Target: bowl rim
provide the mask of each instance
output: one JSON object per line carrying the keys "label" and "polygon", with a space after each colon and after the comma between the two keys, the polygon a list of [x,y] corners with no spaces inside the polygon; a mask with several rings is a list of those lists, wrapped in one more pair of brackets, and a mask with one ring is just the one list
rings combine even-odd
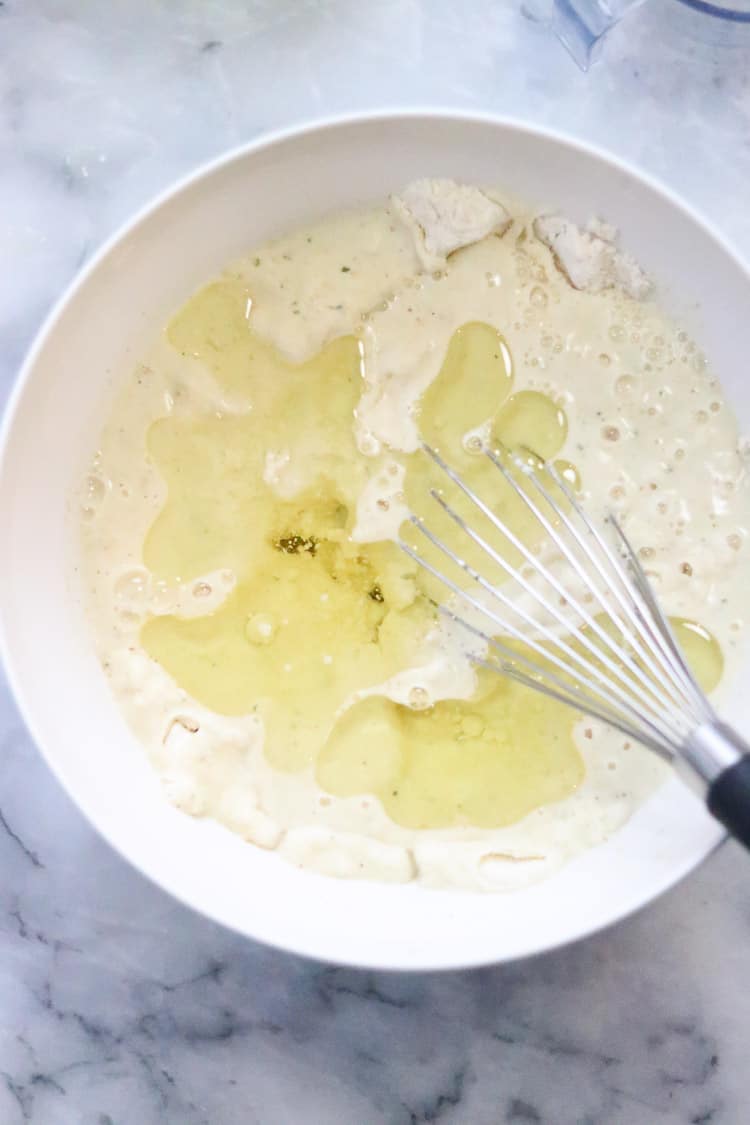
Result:
{"label": "bowl rim", "polygon": [[[14,379],[0,419],[0,479],[4,473],[11,432],[41,352],[70,304],[102,263],[144,222],[196,184],[209,179],[228,165],[285,142],[340,128],[397,121],[443,121],[498,127],[564,146],[600,162],[649,189],[706,234],[750,282],[750,263],[735,250],[716,226],[664,182],[598,145],[575,137],[565,131],[506,115],[450,107],[418,105],[329,115],[264,132],[198,165],[149,199],[111,233],[70,280],[42,321]],[[125,845],[112,841],[106,827],[90,808],[83,807],[67,784],[40,730],[17,671],[7,634],[4,609],[0,603],[0,667],[4,670],[13,700],[26,729],[47,767],[86,821],[122,859],[148,881],[192,911],[244,937],[320,963],[325,956],[301,940],[260,938],[191,900],[188,896],[167,886],[129,854]],[[528,950],[513,956],[470,955],[459,953],[433,960],[426,949],[424,964],[398,964],[387,954],[381,962],[336,956],[330,963],[364,969],[411,972],[456,971],[524,959],[568,945],[605,930],[640,911],[676,885],[710,856],[727,837],[721,833],[699,856],[673,868],[640,902],[625,904],[604,921],[579,925],[564,940],[539,938],[529,943]]]}

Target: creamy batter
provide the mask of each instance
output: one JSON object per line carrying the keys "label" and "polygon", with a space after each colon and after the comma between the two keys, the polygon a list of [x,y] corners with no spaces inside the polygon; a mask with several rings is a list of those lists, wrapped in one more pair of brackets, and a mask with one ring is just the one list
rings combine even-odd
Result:
{"label": "creamy batter", "polygon": [[[146,748],[171,800],[191,815],[213,817],[254,843],[327,874],[496,890],[539,878],[617,829],[666,774],[657,758],[613,732],[511,684],[477,677],[464,631],[438,623],[430,598],[446,599],[393,544],[409,510],[420,510],[429,474],[417,451],[421,436],[448,450],[472,473],[471,444],[490,435],[557,461],[592,514],[617,513],[707,689],[730,672],[749,599],[741,577],[750,499],[734,421],[695,343],[660,313],[644,274],[616,247],[615,232],[600,222],[582,231],[556,216],[539,216],[496,194],[441,181],[422,181],[379,210],[341,215],[253,251],[189,301],[118,395],[83,489],[83,566],[100,658],[125,715]],[[521,535],[534,534],[511,509]]]}

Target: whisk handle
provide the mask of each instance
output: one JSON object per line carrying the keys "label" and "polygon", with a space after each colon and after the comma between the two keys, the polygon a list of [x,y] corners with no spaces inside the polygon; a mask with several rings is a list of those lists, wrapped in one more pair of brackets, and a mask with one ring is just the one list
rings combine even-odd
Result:
{"label": "whisk handle", "polygon": [[750,849],[750,754],[744,754],[739,761],[725,769],[710,785],[707,795],[707,805],[714,817],[720,821],[733,837]]}
{"label": "whisk handle", "polygon": [[682,746],[677,764],[686,781],[705,798],[709,811],[736,839],[750,849],[750,746],[727,724],[717,720],[698,726]]}

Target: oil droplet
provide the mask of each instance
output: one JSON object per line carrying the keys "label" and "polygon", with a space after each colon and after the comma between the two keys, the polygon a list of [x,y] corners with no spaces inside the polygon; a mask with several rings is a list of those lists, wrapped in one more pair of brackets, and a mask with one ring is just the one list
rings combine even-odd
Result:
{"label": "oil droplet", "polygon": [[529,300],[532,305],[538,308],[543,308],[547,306],[548,302],[547,292],[539,286],[535,286],[530,293]]}
{"label": "oil droplet", "polygon": [[498,415],[494,430],[494,438],[508,449],[523,447],[531,450],[544,460],[549,460],[561,449],[567,436],[568,424],[565,412],[548,396],[537,391],[522,391],[510,396]]}
{"label": "oil droplet", "polygon": [[602,433],[605,440],[612,442],[618,441],[620,437],[620,432],[618,428],[610,425],[603,428]]}
{"label": "oil droplet", "polygon": [[625,335],[625,329],[620,324],[612,324],[609,329],[609,336],[613,341],[618,342],[624,339]]}
{"label": "oil droplet", "polygon": [[578,470],[576,466],[567,460],[555,460],[554,467],[559,475],[573,492],[579,492],[581,487],[581,478]]}
{"label": "oil droplet", "polygon": [[732,533],[727,536],[727,543],[730,548],[735,551],[739,550],[742,546],[743,539],[741,535],[737,533]]}
{"label": "oil droplet", "polygon": [[210,596],[212,592],[212,587],[207,582],[199,582],[194,585],[192,592],[193,596],[197,598],[202,598]]}
{"label": "oil droplet", "polygon": [[711,692],[718,684],[723,673],[724,661],[720,645],[713,635],[700,624],[692,620],[681,618],[669,618],[676,639],[690,668],[704,691]]}
{"label": "oil droplet", "polygon": [[506,398],[513,381],[513,360],[505,340],[492,326],[478,322],[464,324],[452,336],[440,371],[423,396],[420,404],[419,427],[423,438],[446,456],[460,456],[463,451],[463,435],[473,430],[485,420],[493,417]]}

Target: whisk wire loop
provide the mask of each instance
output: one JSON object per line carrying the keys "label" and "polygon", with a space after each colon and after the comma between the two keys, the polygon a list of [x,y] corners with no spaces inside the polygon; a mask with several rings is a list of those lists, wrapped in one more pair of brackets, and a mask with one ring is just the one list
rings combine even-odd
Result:
{"label": "whisk wire loop", "polygon": [[[476,597],[402,538],[398,543],[415,562],[443,584],[453,597],[451,606],[441,606],[441,612],[485,645],[484,654],[471,653],[475,664],[501,673],[602,720],[667,757],[674,757],[694,728],[713,719],[713,712],[686,665],[668,623],[657,604],[636,555],[614,516],[607,517],[616,537],[616,548],[611,547],[583,510],[575,494],[553,464],[536,464],[499,449],[485,447],[482,453],[510,487],[569,570],[567,580],[558,576],[436,450],[425,443],[422,450],[469,502],[470,510],[481,516],[524,561],[515,566],[434,487],[428,493],[470,543],[512,583],[491,581],[428,526],[424,518],[411,514],[410,523],[433,548],[469,577],[484,596]],[[457,610],[467,606],[483,625],[474,624]],[[579,597],[570,580],[571,575],[584,592]],[[518,650],[505,642],[505,637],[523,647]]]}

